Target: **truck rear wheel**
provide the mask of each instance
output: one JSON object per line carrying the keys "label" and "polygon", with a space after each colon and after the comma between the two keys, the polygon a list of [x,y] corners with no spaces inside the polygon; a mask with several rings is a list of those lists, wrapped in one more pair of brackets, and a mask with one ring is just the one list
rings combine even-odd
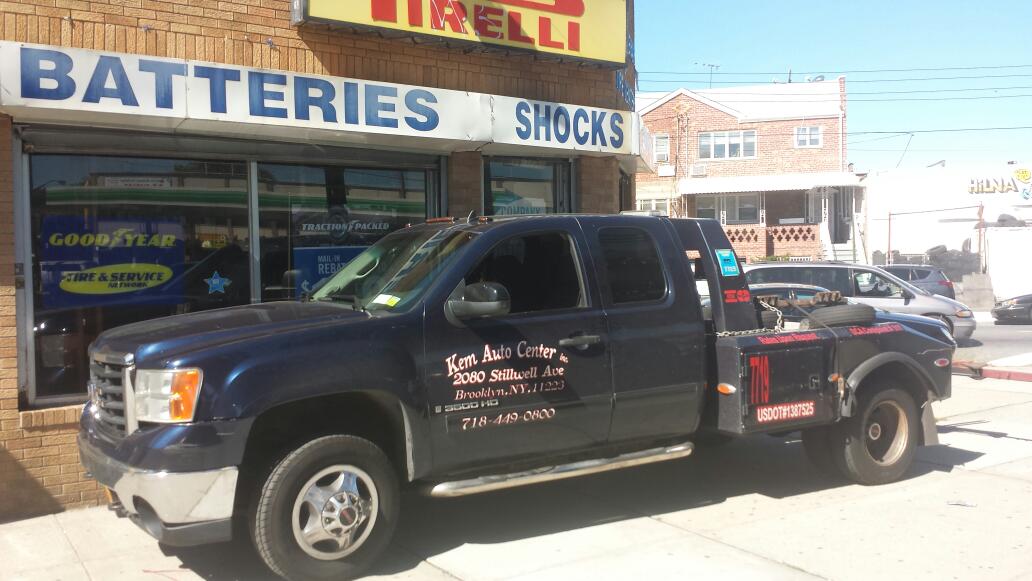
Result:
{"label": "truck rear wheel", "polygon": [[251,532],[256,548],[267,566],[280,576],[293,581],[353,579],[369,567],[387,546],[393,534],[400,508],[399,483],[391,463],[379,448],[367,440],[351,436],[337,435],[318,438],[307,443],[290,453],[272,469],[261,490],[251,516]]}
{"label": "truck rear wheel", "polygon": [[861,391],[859,395],[859,405],[855,415],[832,427],[831,449],[836,464],[844,475],[858,483],[866,485],[884,484],[900,479],[911,465],[920,434],[920,422],[917,407],[912,396],[905,390],[893,387],[875,391]]}

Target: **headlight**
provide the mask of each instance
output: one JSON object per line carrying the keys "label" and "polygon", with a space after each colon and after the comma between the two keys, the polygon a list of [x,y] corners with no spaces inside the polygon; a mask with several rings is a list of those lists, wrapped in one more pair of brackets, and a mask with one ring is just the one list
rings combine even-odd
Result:
{"label": "headlight", "polygon": [[968,309],[961,309],[954,314],[959,318],[973,318],[973,312]]}
{"label": "headlight", "polygon": [[1017,303],[1016,299],[1011,299],[1003,302],[1002,303],[1003,306],[1009,306],[1017,304]]}
{"label": "headlight", "polygon": [[137,420],[143,422],[171,423],[192,421],[202,381],[202,373],[199,368],[170,370],[140,370],[136,372],[134,390]]}

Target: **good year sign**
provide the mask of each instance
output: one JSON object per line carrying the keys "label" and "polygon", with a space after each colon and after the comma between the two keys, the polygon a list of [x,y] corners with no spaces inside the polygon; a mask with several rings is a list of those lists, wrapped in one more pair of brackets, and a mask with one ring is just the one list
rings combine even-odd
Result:
{"label": "good year sign", "polygon": [[376,142],[377,136],[397,136],[466,142],[497,143],[631,155],[633,113],[449,90],[231,66],[215,63],[159,58],[6,42],[0,42],[0,108],[20,119],[206,130],[255,135],[256,126],[286,126],[304,130],[303,136],[317,135],[352,142]]}

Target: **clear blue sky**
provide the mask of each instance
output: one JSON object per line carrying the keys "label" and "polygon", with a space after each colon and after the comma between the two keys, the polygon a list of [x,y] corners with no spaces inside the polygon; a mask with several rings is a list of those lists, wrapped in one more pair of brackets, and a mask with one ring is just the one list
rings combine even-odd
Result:
{"label": "clear blue sky", "polygon": [[[636,0],[636,55],[640,91],[708,87],[708,68],[694,63],[720,64],[719,73],[769,73],[757,75],[714,74],[714,87],[769,83],[774,76],[784,82],[791,67],[795,83],[811,73],[833,78],[843,71],[860,70],[1029,65],[1021,68],[898,72],[847,73],[848,132],[895,131],[954,128],[1032,126],[1032,1],[915,1],[905,0],[825,1],[778,1],[698,2],[691,0]],[[916,134],[900,167],[922,167],[946,158],[948,165],[1009,161],[1032,163],[1032,129],[1008,131]],[[896,168],[909,136],[880,139],[883,135],[849,135],[849,158],[859,170]],[[872,101],[894,98],[984,97],[1021,94],[1027,97],[939,101]],[[984,77],[988,75],[1009,75],[997,78],[888,82],[884,79],[943,77]],[[861,95],[869,92],[940,90],[940,92]],[[652,73],[648,71],[681,71],[705,74],[685,76]],[[946,89],[971,89],[1021,87],[1016,89],[941,92]],[[659,79],[671,79],[680,82],[655,82]]]}

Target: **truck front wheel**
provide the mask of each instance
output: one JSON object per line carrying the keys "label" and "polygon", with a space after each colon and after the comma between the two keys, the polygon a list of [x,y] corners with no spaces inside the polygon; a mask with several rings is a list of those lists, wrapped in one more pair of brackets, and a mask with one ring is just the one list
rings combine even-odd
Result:
{"label": "truck front wheel", "polygon": [[897,388],[887,388],[881,390],[861,391],[859,395],[859,405],[855,415],[844,420],[831,428],[833,458],[843,474],[858,483],[866,485],[879,485],[899,480],[911,465],[919,438],[920,423],[917,408],[913,398],[907,391]]}
{"label": "truck front wheel", "polygon": [[351,436],[337,435],[316,438],[290,453],[272,469],[261,490],[251,516],[251,532],[256,547],[263,560],[277,574],[292,581],[351,579],[361,574],[387,546],[395,528],[400,507],[398,479],[390,462],[380,448],[367,440]]}

